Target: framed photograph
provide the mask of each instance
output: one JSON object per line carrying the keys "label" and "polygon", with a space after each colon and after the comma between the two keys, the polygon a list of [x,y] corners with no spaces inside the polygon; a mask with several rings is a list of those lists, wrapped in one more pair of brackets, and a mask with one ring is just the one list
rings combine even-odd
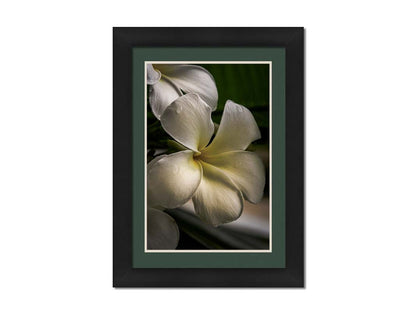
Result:
{"label": "framed photograph", "polygon": [[304,287],[304,28],[145,28],[115,27],[113,31],[113,151],[114,158],[113,215],[113,287]]}

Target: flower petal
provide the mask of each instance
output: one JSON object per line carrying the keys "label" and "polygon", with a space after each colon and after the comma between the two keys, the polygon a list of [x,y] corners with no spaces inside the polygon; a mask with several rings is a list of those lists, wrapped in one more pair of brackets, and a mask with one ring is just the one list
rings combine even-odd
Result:
{"label": "flower petal", "polygon": [[202,169],[198,162],[194,161],[192,151],[187,150],[171,154],[161,158],[155,162],[148,165],[147,178],[147,203],[149,207],[161,206],[165,208],[175,208],[180,206],[187,202],[192,196],[200,184],[202,173]]}
{"label": "flower petal", "polygon": [[152,65],[153,64],[147,64],[146,70],[147,78],[146,83],[149,85],[153,85],[159,81],[161,77],[161,75],[160,71],[154,69]]}
{"label": "flower petal", "polygon": [[147,210],[147,249],[175,249],[179,241],[179,229],[175,221],[172,217],[165,213],[159,210],[151,208]]}
{"label": "flower petal", "polygon": [[180,97],[167,107],[160,119],[162,126],[168,134],[181,144],[194,151],[198,151],[207,145],[214,132],[214,125],[211,119],[211,110],[207,104],[196,94],[187,94]]}
{"label": "flower petal", "polygon": [[206,69],[200,66],[192,65],[184,65],[162,64],[154,64],[154,66],[160,70],[162,74],[168,76],[176,85],[187,93],[197,93],[211,108],[213,112],[216,109],[218,100],[218,93],[214,78]]}
{"label": "flower petal", "polygon": [[260,158],[255,153],[244,151],[237,151],[235,152],[228,152],[210,156],[202,157],[203,161],[208,163],[220,169],[234,182],[244,195],[246,199],[253,203],[257,203],[261,201],[265,185],[265,171],[264,166]]}
{"label": "flower petal", "polygon": [[150,161],[147,165],[147,171],[150,171],[151,169],[154,165],[155,164],[161,159],[167,156],[168,155],[164,154],[162,155],[156,156],[155,158]]}
{"label": "flower petal", "polygon": [[175,100],[182,95],[181,91],[169,80],[164,77],[162,77],[159,81],[154,84],[149,86],[149,103],[154,114],[159,120],[160,118],[166,108]]}
{"label": "flower petal", "polygon": [[243,106],[228,100],[225,105],[224,111],[217,133],[211,144],[205,149],[203,153],[213,154],[217,154],[230,151],[245,150],[250,144],[253,141],[261,138],[260,131],[254,118],[250,111]]}
{"label": "flower petal", "polygon": [[[167,156],[168,155],[159,155],[150,161],[147,165],[147,172],[151,171],[153,166],[161,159]],[[152,208],[164,210],[165,208],[161,206],[160,206],[154,202],[153,198],[149,198],[148,196],[147,201],[147,208]]]}
{"label": "flower petal", "polygon": [[203,176],[200,184],[192,199],[197,215],[206,222],[215,226],[236,220],[241,215],[243,208],[243,197],[241,193],[229,177],[220,170],[211,165],[200,161],[203,169]]}

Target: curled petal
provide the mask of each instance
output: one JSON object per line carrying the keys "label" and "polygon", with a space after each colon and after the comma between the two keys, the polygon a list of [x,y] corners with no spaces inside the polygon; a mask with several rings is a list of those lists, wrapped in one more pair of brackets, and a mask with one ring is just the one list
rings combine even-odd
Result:
{"label": "curled petal", "polygon": [[204,161],[218,168],[226,174],[236,185],[244,195],[246,199],[253,203],[257,203],[262,200],[265,183],[265,171],[264,166],[260,158],[255,153],[244,151],[237,151],[235,152],[227,152],[211,156],[203,157],[203,161]]}
{"label": "curled petal", "polygon": [[163,76],[159,81],[154,84],[149,86],[149,103],[153,112],[156,118],[160,119],[160,117],[168,106],[175,100],[182,95],[181,91],[168,79]]}
{"label": "curled petal", "polygon": [[150,171],[153,166],[161,159],[167,156],[168,155],[163,154],[165,155],[161,155],[157,156],[153,159],[147,164],[147,171]]}
{"label": "curled petal", "polygon": [[146,83],[149,85],[153,85],[159,81],[161,77],[161,75],[160,71],[154,69],[152,65],[153,64],[147,64],[146,70],[147,72],[147,76]]}
{"label": "curled petal", "polygon": [[162,73],[172,79],[173,82],[181,89],[188,93],[197,93],[211,108],[213,112],[216,109],[218,100],[218,93],[214,78],[207,70],[200,66],[192,65],[154,64],[155,67],[159,69]]}
{"label": "curled petal", "polygon": [[223,115],[216,135],[211,144],[205,149],[203,153],[212,154],[217,154],[227,152],[229,151],[244,150],[254,141],[261,138],[260,131],[254,118],[250,111],[243,106],[228,100],[225,105]]}
{"label": "curled petal", "polygon": [[196,213],[201,219],[210,224],[216,226],[236,220],[241,215],[243,208],[243,197],[241,193],[229,177],[220,170],[211,165],[200,161],[203,169],[203,177],[199,186],[192,199]]}
{"label": "curled petal", "polygon": [[[154,196],[150,196],[150,198],[148,194],[147,201],[147,207],[150,208],[150,207],[159,209],[163,209],[165,208],[160,206],[153,200],[156,199]],[[149,173],[152,169],[153,166],[161,159],[167,156],[168,155],[161,155],[156,157],[147,164],[147,172]],[[148,189],[148,193],[149,195],[149,191]]]}
{"label": "curled petal", "polygon": [[176,249],[179,239],[179,230],[177,225],[175,221],[172,217],[165,213],[159,210],[150,208],[147,211],[147,249]]}
{"label": "curled petal", "polygon": [[186,94],[176,100],[166,108],[160,119],[161,124],[165,131],[181,144],[194,151],[198,151],[207,145],[214,131],[214,125],[211,119],[211,111],[208,105],[196,94]]}
{"label": "curled petal", "polygon": [[192,196],[200,184],[202,174],[202,170],[200,164],[194,160],[192,151],[187,150],[168,155],[159,159],[155,162],[148,165],[147,178],[147,201],[148,207],[160,206],[166,208],[175,208],[180,206],[187,202]]}

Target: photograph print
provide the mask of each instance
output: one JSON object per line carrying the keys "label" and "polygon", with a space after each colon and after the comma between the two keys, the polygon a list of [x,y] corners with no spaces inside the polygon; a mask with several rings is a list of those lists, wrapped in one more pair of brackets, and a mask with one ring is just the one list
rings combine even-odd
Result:
{"label": "photograph print", "polygon": [[144,248],[146,252],[271,252],[272,213],[271,138],[272,63],[268,61],[222,62],[144,61],[145,91],[145,201]]}

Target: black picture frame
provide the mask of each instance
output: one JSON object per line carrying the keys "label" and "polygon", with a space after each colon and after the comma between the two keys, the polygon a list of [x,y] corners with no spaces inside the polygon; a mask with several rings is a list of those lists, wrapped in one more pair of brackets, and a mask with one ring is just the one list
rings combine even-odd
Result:
{"label": "black picture frame", "polygon": [[[304,105],[304,31],[303,27],[242,28],[155,28],[113,27],[113,34],[113,287],[304,287]],[[132,47],[207,47],[284,47],[286,51],[286,268],[236,268],[230,269],[208,268],[193,269],[162,268],[142,269],[132,268]]]}

